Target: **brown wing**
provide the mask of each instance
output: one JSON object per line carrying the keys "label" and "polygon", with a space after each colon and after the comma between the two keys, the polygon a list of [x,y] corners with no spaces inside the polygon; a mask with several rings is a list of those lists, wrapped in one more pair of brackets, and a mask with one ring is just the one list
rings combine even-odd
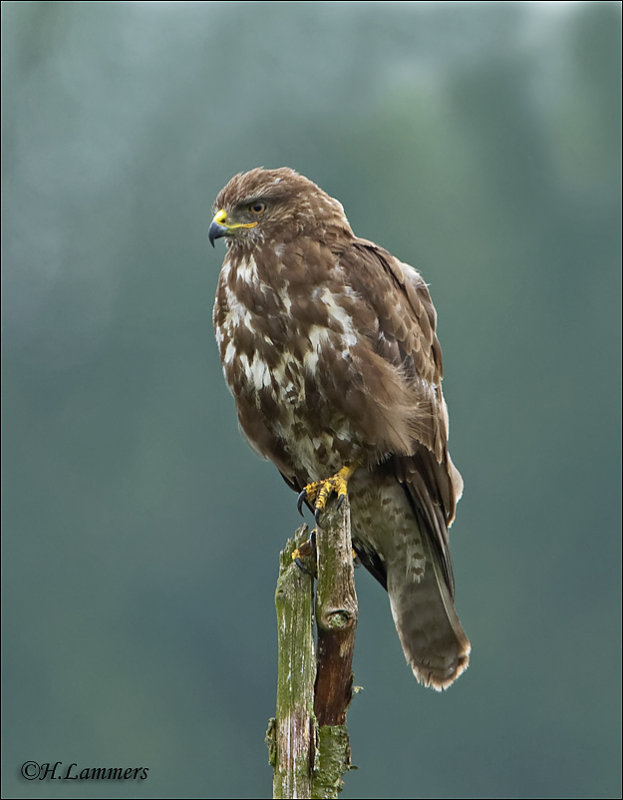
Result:
{"label": "brown wing", "polygon": [[462,478],[452,463],[447,449],[448,423],[447,411],[441,388],[442,370],[441,350],[436,334],[436,313],[426,285],[416,271],[373,243],[358,239],[340,254],[340,262],[348,272],[351,283],[356,292],[374,311],[376,322],[367,333],[375,352],[398,371],[408,390],[414,415],[410,450],[394,454],[381,468],[392,472],[405,489],[419,524],[429,532],[432,544],[439,557],[445,579],[452,594],[454,589],[448,539],[448,527],[454,518],[456,503],[462,493]]}

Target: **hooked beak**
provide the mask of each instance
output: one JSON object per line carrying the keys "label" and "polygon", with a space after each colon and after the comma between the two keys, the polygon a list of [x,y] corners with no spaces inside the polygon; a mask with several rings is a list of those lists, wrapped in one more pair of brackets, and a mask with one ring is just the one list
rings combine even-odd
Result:
{"label": "hooked beak", "polygon": [[253,228],[257,226],[258,222],[246,223],[227,223],[227,215],[225,209],[220,209],[215,215],[210,225],[208,232],[208,239],[214,248],[214,240],[227,235],[232,231],[239,228]]}
{"label": "hooked beak", "polygon": [[225,236],[228,232],[228,228],[223,224],[226,220],[226,213],[224,209],[221,209],[214,217],[209,227],[208,233],[208,237],[211,245],[214,247],[214,243],[215,239]]}

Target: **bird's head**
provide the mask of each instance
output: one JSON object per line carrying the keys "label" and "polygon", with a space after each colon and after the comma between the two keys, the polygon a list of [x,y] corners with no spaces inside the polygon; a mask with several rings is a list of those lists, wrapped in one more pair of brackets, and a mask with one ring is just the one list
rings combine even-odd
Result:
{"label": "bird's head", "polygon": [[214,204],[214,216],[207,233],[212,246],[217,238],[226,237],[228,245],[236,247],[252,247],[266,240],[285,242],[302,235],[314,235],[324,238],[333,230],[353,235],[341,204],[327,194],[313,182],[289,168],[276,169],[257,168],[234,176],[219,193]]}

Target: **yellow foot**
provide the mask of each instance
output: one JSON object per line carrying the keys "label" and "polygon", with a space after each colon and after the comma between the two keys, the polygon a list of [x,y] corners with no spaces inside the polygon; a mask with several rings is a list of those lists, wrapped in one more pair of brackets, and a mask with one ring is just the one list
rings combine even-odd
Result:
{"label": "yellow foot", "polygon": [[334,493],[338,495],[338,509],[347,495],[347,485],[348,481],[357,468],[357,464],[352,466],[344,466],[334,475],[329,478],[308,484],[298,496],[297,507],[302,515],[302,504],[306,501],[313,506],[316,523],[319,524],[320,513],[325,509],[328,498]]}
{"label": "yellow foot", "polygon": [[314,574],[313,569],[308,568],[304,562],[311,563],[312,557],[314,564],[316,558],[315,554],[316,534],[316,527],[311,532],[309,539],[303,543],[300,547],[295,548],[292,554],[292,559],[302,572],[313,575]]}

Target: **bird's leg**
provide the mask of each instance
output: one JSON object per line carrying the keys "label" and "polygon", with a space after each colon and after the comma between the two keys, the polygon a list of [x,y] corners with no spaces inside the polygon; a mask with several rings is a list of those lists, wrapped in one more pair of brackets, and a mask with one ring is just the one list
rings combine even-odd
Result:
{"label": "bird's leg", "polygon": [[297,506],[300,513],[302,513],[302,504],[305,500],[314,506],[314,515],[318,525],[320,514],[325,509],[328,498],[334,493],[338,495],[338,509],[347,495],[347,485],[349,480],[359,465],[355,462],[354,464],[342,467],[336,474],[326,479],[309,483],[298,496]]}

